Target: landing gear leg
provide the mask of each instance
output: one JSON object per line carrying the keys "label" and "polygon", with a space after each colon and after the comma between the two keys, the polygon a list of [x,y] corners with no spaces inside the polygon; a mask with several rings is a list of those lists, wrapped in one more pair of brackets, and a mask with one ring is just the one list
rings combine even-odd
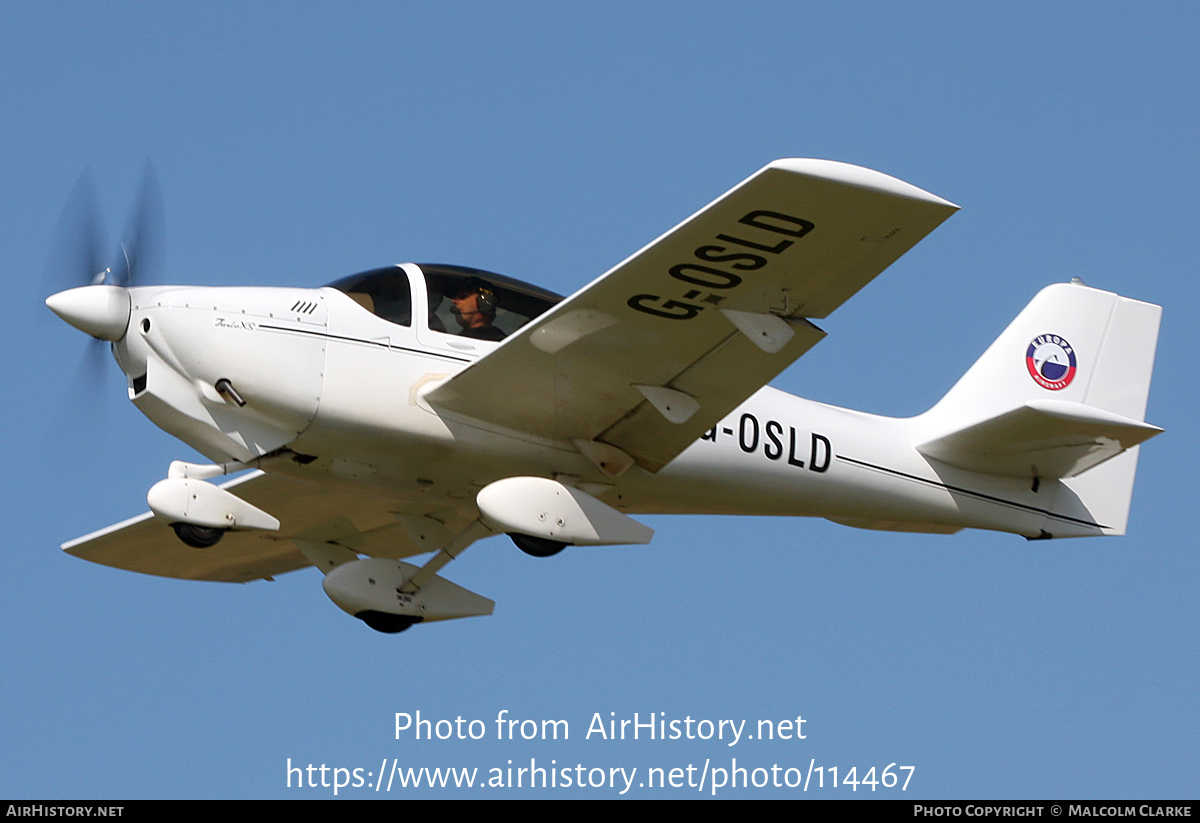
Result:
{"label": "landing gear leg", "polygon": [[476,541],[492,534],[492,530],[485,525],[479,520],[475,520],[465,529],[454,537],[450,543],[444,547],[432,558],[401,587],[403,593],[415,593],[444,566],[454,559],[464,550]]}

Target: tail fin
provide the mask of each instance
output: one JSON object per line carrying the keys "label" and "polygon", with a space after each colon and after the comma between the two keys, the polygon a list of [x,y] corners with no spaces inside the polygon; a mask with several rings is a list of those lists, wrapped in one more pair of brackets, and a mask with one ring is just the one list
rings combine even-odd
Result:
{"label": "tail fin", "polygon": [[937,405],[922,417],[923,442],[916,446],[922,454],[961,468],[992,475],[1061,480],[1107,533],[1124,534],[1136,466],[1137,445],[1162,430],[1144,422],[1162,308],[1073,283],[1052,285],[1042,290]]}

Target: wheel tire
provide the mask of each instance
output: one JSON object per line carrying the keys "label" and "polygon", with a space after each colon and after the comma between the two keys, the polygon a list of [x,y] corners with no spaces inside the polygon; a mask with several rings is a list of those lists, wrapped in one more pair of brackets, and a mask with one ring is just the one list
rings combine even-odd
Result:
{"label": "wheel tire", "polygon": [[531,556],[538,557],[548,557],[556,555],[566,547],[567,543],[516,533],[510,533],[509,536],[520,550]]}
{"label": "wheel tire", "polygon": [[219,542],[227,530],[217,528],[207,527],[182,522],[173,524],[173,529],[180,540],[193,548],[208,548]]}
{"label": "wheel tire", "polygon": [[377,611],[367,610],[354,615],[371,628],[381,633],[394,634],[402,632],[421,620],[419,617],[403,616]]}

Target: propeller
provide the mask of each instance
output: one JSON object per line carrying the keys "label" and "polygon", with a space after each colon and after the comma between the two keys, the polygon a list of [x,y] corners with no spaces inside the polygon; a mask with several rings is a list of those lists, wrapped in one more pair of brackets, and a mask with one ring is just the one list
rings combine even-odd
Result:
{"label": "propeller", "polygon": [[162,239],[164,232],[163,203],[160,185],[152,164],[147,161],[143,173],[135,206],[104,282],[126,288],[157,282],[161,273],[162,261]]}
{"label": "propeller", "polygon": [[48,296],[73,288],[90,285],[111,285],[125,288],[157,282],[161,273],[164,225],[161,189],[153,165],[147,162],[144,168],[135,205],[123,235],[108,265],[104,264],[102,220],[96,202],[95,190],[90,169],[84,169],[73,189],[58,225],[43,278],[43,293]]}
{"label": "propeller", "polygon": [[73,188],[56,230],[42,283],[47,306],[64,320],[93,337],[74,374],[73,386],[98,402],[86,404],[95,409],[102,409],[106,378],[104,351],[107,342],[118,340],[124,335],[129,316],[130,298],[126,289],[156,281],[161,271],[164,227],[161,190],[153,166],[147,161],[142,176],[135,204],[125,231],[109,265],[104,264],[104,234],[90,169],[85,169]]}
{"label": "propeller", "polygon": [[70,288],[102,282],[105,269],[101,247],[103,231],[101,220],[96,204],[95,190],[90,169],[85,169],[74,186],[63,211],[53,238],[42,280],[42,294],[47,296]]}

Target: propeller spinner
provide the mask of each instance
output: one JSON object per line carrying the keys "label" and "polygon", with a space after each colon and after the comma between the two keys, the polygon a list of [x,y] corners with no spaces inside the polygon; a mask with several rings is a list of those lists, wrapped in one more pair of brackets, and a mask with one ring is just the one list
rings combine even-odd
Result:
{"label": "propeller spinner", "polygon": [[131,303],[128,290],[119,286],[107,285],[89,285],[56,293],[46,299],[46,304],[55,314],[74,327],[100,340],[117,341],[123,337],[127,328],[131,311]]}
{"label": "propeller spinner", "polygon": [[152,165],[147,163],[142,178],[137,202],[111,266],[99,269],[101,229],[90,172],[85,170],[75,188],[61,221],[56,241],[58,259],[47,267],[47,278],[61,286],[73,281],[78,287],[57,290],[46,299],[46,305],[64,321],[99,340],[116,341],[123,337],[129,321],[131,303],[127,289],[151,280],[160,266],[163,229],[161,189]]}

